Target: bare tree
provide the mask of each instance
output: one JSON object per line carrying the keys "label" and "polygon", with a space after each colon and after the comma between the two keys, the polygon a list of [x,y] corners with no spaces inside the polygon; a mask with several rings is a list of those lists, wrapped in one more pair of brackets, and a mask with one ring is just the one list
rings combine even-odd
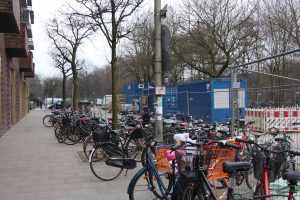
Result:
{"label": "bare tree", "polygon": [[43,80],[42,87],[43,85],[43,91],[44,95],[48,98],[56,98],[61,97],[61,78],[57,77],[51,77]]}
{"label": "bare tree", "polygon": [[[299,25],[299,17],[297,9],[294,1],[288,0],[283,1],[264,1],[260,4],[261,9],[264,11],[261,15],[262,21],[260,24],[261,29],[262,39],[263,48],[260,48],[260,52],[263,52],[264,56],[270,56],[282,53],[294,49],[299,48],[299,38],[296,38],[300,32]],[[262,71],[277,75],[295,77],[297,73],[291,73],[291,69],[299,62],[299,59],[293,55],[289,55],[281,57],[260,64],[260,66],[263,67]],[[279,90],[277,92],[273,92],[264,94],[263,98],[272,100],[272,102],[279,102],[283,103],[287,99],[293,97],[289,93],[291,92]],[[270,77],[265,77],[260,81],[260,85],[255,85],[258,86],[266,85],[273,86],[278,86],[291,83],[292,82],[281,78],[272,77],[272,76]]]}
{"label": "bare tree", "polygon": [[89,20],[93,27],[98,27],[102,33],[105,37],[111,50],[111,61],[112,83],[112,108],[113,124],[113,128],[117,128],[118,113],[117,102],[117,45],[121,39],[127,36],[132,30],[125,21],[130,18],[140,6],[144,0],[93,0],[75,0],[82,7],[79,9],[74,9],[77,15],[81,16]]}
{"label": "bare tree", "polygon": [[241,3],[237,0],[218,0],[214,1],[208,0],[189,0],[184,3],[182,17],[180,20],[181,28],[177,30],[177,37],[172,40],[171,44],[171,48],[178,58],[187,64],[191,68],[200,72],[203,76],[214,77],[221,77],[230,64],[237,62],[247,52],[251,51],[256,40],[256,30],[254,29],[255,23],[252,18],[253,9],[255,9],[245,2]]}
{"label": "bare tree", "polygon": [[48,36],[51,40],[55,48],[57,49],[64,60],[71,65],[72,72],[73,78],[73,90],[72,94],[73,108],[76,109],[78,108],[78,71],[82,69],[80,61],[79,61],[77,53],[84,40],[89,37],[92,33],[92,27],[87,23],[85,19],[83,19],[79,16],[68,13],[64,13],[66,14],[62,14],[60,18],[54,18],[50,20],[46,27]]}
{"label": "bare tree", "polygon": [[299,47],[300,47],[300,16],[299,5],[296,1],[292,0],[288,0],[280,1],[279,0],[272,2],[274,1],[268,2],[270,1],[264,1],[264,4],[266,8],[271,15],[273,23],[278,27],[289,33],[291,37],[292,37],[295,44]]}
{"label": "bare tree", "polygon": [[66,90],[67,78],[71,76],[72,74],[72,69],[70,65],[63,57],[57,49],[54,49],[49,52],[49,53],[53,62],[53,66],[59,70],[61,72],[62,76],[62,108],[65,108],[66,102]]}
{"label": "bare tree", "polygon": [[82,72],[80,73],[79,82],[79,93],[81,98],[99,98],[104,96],[105,95],[111,94],[111,69],[110,65],[107,65],[100,68],[95,66],[90,72]]}
{"label": "bare tree", "polygon": [[152,13],[146,12],[140,15],[137,19],[135,23],[135,29],[127,37],[129,40],[123,43],[121,48],[122,50],[122,56],[120,59],[119,66],[121,73],[120,73],[122,77],[127,77],[132,79],[137,82],[152,82],[154,78],[153,67],[153,52],[151,44],[152,42],[151,35],[153,28]]}

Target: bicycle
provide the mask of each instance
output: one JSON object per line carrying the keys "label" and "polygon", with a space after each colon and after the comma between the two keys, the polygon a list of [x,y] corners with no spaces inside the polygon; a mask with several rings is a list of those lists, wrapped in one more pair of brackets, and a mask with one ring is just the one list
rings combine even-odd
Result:
{"label": "bicycle", "polygon": [[112,180],[116,178],[122,173],[123,169],[132,169],[136,167],[136,157],[132,157],[132,149],[128,148],[128,143],[133,139],[138,139],[138,137],[141,141],[143,137],[147,137],[148,133],[143,129],[141,128],[137,134],[130,134],[124,133],[123,129],[113,131],[106,127],[100,133],[94,132],[93,137],[94,147],[89,158],[90,167],[94,175],[98,178],[102,180],[107,181]]}
{"label": "bicycle", "polygon": [[[205,169],[202,164],[203,156],[202,148],[204,144],[210,144],[217,143],[224,146],[239,148],[237,145],[232,144],[221,141],[214,141],[210,143],[206,142],[193,143],[189,141],[183,142],[179,145],[171,148],[169,146],[167,153],[167,160],[166,164],[171,163],[169,167],[170,169],[162,173],[160,173],[158,169],[160,165],[164,166],[164,163],[159,164],[159,157],[155,162],[151,155],[158,153],[154,150],[156,145],[147,141],[147,145],[143,152],[143,168],[139,170],[131,180],[127,191],[130,200],[138,199],[138,192],[150,192],[154,195],[152,196],[161,199],[169,199],[170,197],[175,200],[183,199],[184,193],[188,183],[200,179],[199,183],[205,188],[205,195],[209,196],[211,199],[218,200],[211,185],[206,176],[207,174],[207,170],[208,164]],[[181,166],[180,160],[184,155],[180,148],[187,144],[197,147],[196,149],[185,149],[185,152],[193,151],[192,156],[194,155],[196,159],[192,159],[192,162],[188,162],[193,166]],[[145,199],[145,193],[140,196]],[[165,183],[163,180],[164,176],[167,180]],[[190,158],[191,154],[185,154]]]}
{"label": "bicycle", "polygon": [[279,170],[281,169],[281,165],[287,156],[293,157],[300,156],[300,152],[289,150],[274,150],[266,148],[266,147],[251,140],[245,140],[236,138],[237,141],[249,144],[254,145],[256,151],[253,151],[254,173],[255,177],[257,180],[256,187],[255,191],[253,195],[253,199],[269,200],[273,197],[286,197],[290,200],[295,200],[294,194],[296,185],[298,180],[300,180],[300,172],[292,171],[283,171],[282,175],[283,179],[287,180],[290,183],[288,184],[289,190],[289,195],[271,194],[270,189],[270,182],[273,182],[278,175]]}
{"label": "bicycle", "polygon": [[[132,121],[131,119],[130,123],[126,122],[119,124],[120,129],[121,129],[125,130],[124,134],[120,135],[120,139],[121,139],[125,146],[125,150],[127,153],[129,157],[133,158],[137,161],[139,162],[141,161],[141,157],[140,157],[143,149],[144,143],[144,137],[145,137],[152,134],[149,130],[147,126],[143,127],[141,122],[136,120]],[[84,142],[83,143],[83,152],[88,159],[94,146],[97,142],[101,142],[102,141],[97,141],[97,137],[94,141],[94,137],[95,137],[105,131],[111,128],[110,124],[102,120],[101,123],[96,126],[97,128],[93,130],[89,136],[85,138]]]}
{"label": "bicycle", "polygon": [[56,122],[57,122],[56,117],[57,116],[61,115],[61,112],[57,111],[52,111],[51,114],[48,114],[44,116],[42,121],[44,126],[47,127],[53,127]]}

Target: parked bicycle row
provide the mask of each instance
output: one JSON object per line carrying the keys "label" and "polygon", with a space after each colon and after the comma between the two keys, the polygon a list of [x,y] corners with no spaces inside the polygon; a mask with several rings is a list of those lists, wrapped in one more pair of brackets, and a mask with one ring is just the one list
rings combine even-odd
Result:
{"label": "parked bicycle row", "polygon": [[[296,158],[300,153],[292,150],[293,140],[286,134],[274,128],[263,136],[269,138],[262,143],[261,136],[252,134],[245,125],[240,133],[230,134],[227,124],[206,124],[201,121],[194,121],[187,126],[184,122],[178,120],[174,123],[165,123],[164,130],[164,143],[158,143],[154,138],[150,113],[141,116],[139,120],[127,113],[123,113],[119,126],[120,130],[112,130],[108,119],[93,117],[77,113],[55,112],[49,117],[45,116],[43,120],[45,125],[50,121],[55,128],[55,132],[59,142],[63,142],[67,144],[74,144],[79,141],[83,141],[83,151],[88,158],[91,170],[96,177],[104,181],[112,180],[118,177],[122,171],[142,167],[132,179],[128,187],[129,199],[207,199],[260,199],[269,200],[276,196],[289,199],[297,199],[294,195],[300,174],[297,170]],[[270,190],[269,184],[280,178],[287,180],[289,189],[287,194],[277,194]],[[245,189],[239,189],[243,184]],[[141,165],[136,164],[141,161]]]}
{"label": "parked bicycle row", "polygon": [[[297,170],[295,157],[300,155],[300,152],[291,149],[292,140],[283,132],[273,129],[268,133],[270,139],[266,142],[260,143],[259,136],[243,134],[243,135],[222,140],[203,139],[197,140],[191,139],[188,134],[175,134],[176,146],[157,145],[155,149],[152,142],[148,141],[145,150],[145,157],[142,158],[143,167],[132,179],[128,188],[129,199],[152,199],[156,197],[160,199],[228,199],[232,200],[237,199],[261,199],[268,200],[277,197],[281,197],[278,199],[297,199],[295,195],[297,182],[300,178],[300,174]],[[269,188],[271,183],[280,178],[287,181],[288,193],[277,193]],[[242,191],[238,186],[246,184],[249,191]],[[152,154],[157,155],[154,160]]]}

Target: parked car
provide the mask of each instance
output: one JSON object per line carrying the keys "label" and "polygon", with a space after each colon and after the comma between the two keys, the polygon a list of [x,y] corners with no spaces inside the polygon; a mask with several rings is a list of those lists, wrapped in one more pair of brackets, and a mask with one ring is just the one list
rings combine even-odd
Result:
{"label": "parked car", "polygon": [[[47,108],[50,109],[62,109],[62,101],[59,101],[54,104],[48,105]],[[66,108],[70,108],[71,106],[70,102],[69,104],[67,100],[65,107]]]}

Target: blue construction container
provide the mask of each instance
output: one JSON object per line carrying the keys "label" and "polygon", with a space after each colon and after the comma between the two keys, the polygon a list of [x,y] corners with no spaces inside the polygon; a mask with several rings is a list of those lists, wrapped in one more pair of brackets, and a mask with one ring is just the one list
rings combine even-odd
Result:
{"label": "blue construction container", "polygon": [[169,114],[173,114],[178,112],[177,105],[177,88],[175,87],[167,87],[166,90],[166,94],[163,98],[163,114],[165,115],[169,113]]}
{"label": "blue construction container", "polygon": [[[163,115],[165,115],[169,113],[174,113],[178,112],[177,105],[177,88],[175,87],[167,87],[166,90],[166,94],[167,95],[163,96]],[[149,104],[149,110],[150,112],[154,112],[155,95],[155,91],[154,89],[150,89],[149,92],[148,100]]]}
{"label": "blue construction container", "polygon": [[[134,105],[136,103],[138,107],[139,112],[143,111],[147,111],[154,112],[155,92],[154,87],[154,83],[130,83],[123,86],[123,92],[125,99],[125,103]],[[163,98],[163,111],[164,115],[168,113],[176,113],[177,111],[177,88],[175,87],[167,87],[166,90],[166,94]],[[146,106],[142,104],[143,98],[146,99]]]}
{"label": "blue construction container", "polygon": [[141,112],[143,108],[142,108],[141,104],[142,100],[142,96],[146,96],[149,94],[147,93],[148,89],[150,89],[154,88],[154,83],[144,83],[137,82],[133,83],[130,83],[123,86],[123,92],[126,104],[133,104],[131,105],[137,104],[138,108],[138,111]]}
{"label": "blue construction container", "polygon": [[[223,122],[228,121],[231,115],[230,102],[230,92],[231,83],[230,79],[210,79],[208,80],[204,80],[191,82],[179,83],[177,86],[177,95],[178,111],[182,113],[192,115],[196,119],[202,119],[206,122]],[[248,102],[248,95],[247,93],[248,85],[246,80],[240,80],[240,88],[238,93],[239,97],[240,116],[243,117],[244,113],[245,106]]]}

